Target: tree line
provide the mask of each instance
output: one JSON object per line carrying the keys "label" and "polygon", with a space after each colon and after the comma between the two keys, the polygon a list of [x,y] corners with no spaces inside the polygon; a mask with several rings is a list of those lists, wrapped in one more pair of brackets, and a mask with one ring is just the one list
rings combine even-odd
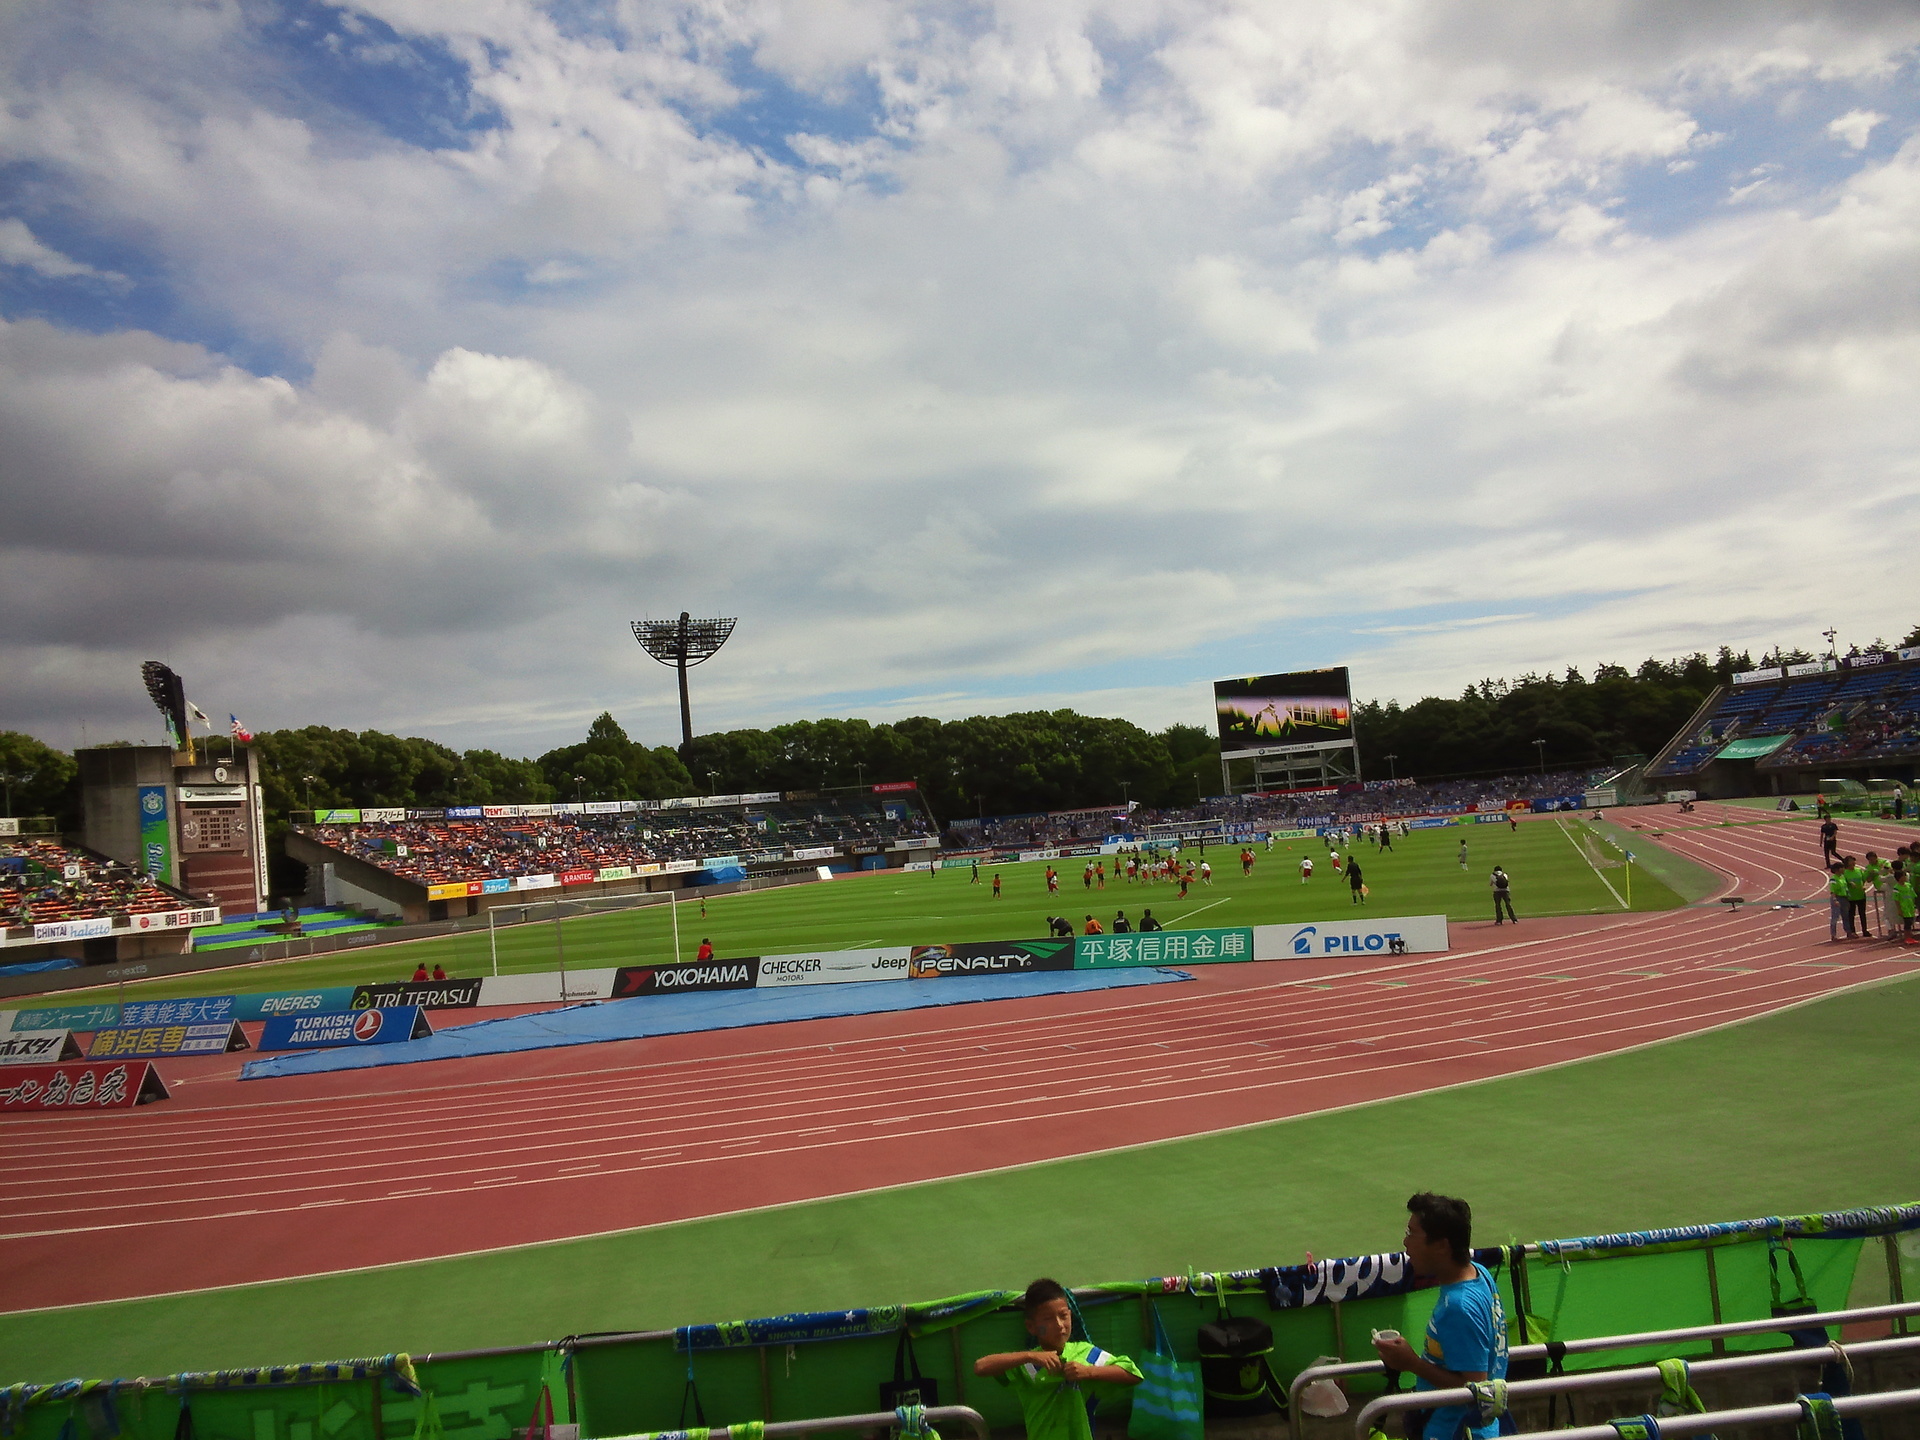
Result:
{"label": "tree line", "polygon": [[[683,753],[632,739],[609,712],[594,719],[582,741],[526,760],[483,748],[461,751],[428,739],[314,726],[257,734],[268,815],[275,821],[308,808],[421,807],[582,800],[654,800],[694,794],[816,790],[914,780],[940,820],[1109,804],[1128,799],[1156,808],[1186,804],[1219,791],[1219,750],[1211,730],[1181,723],[1152,732],[1129,721],[1061,709],[943,721],[925,716],[878,723],[857,719],[824,719],[698,735]],[[1603,764],[1620,755],[1655,752],[1733,673],[1813,658],[1778,646],[1760,659],[1722,647],[1718,654],[1647,660],[1635,669],[1604,663],[1589,678],[1576,669],[1468,685],[1458,698],[1358,703],[1352,712],[1365,775],[1430,779]],[[12,815],[49,815],[68,834],[81,829],[76,765],[71,756],[19,732],[0,732],[0,771]],[[1920,644],[1919,626],[1897,645]]]}

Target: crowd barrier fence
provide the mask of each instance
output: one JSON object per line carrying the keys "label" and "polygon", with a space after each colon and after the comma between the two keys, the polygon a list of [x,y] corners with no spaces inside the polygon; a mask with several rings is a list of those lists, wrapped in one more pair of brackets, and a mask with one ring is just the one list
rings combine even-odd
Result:
{"label": "crowd barrier fence", "polygon": [[[1563,1359],[1612,1351],[1671,1354],[1674,1347],[1709,1342],[1713,1356],[1724,1356],[1727,1339],[1779,1335],[1783,1323],[1777,1316],[1766,1319],[1609,1336],[1597,1336],[1560,1341]],[[1893,1304],[1820,1312],[1793,1318],[1794,1328],[1827,1329],[1885,1321],[1907,1341],[1906,1322],[1920,1315],[1920,1302],[1899,1302]],[[1307,1386],[1321,1379],[1343,1380],[1361,1376],[1385,1376],[1385,1366],[1376,1359],[1311,1366],[1295,1375],[1288,1392],[1293,1435],[1300,1436],[1300,1396]],[[1526,1343],[1510,1348],[1509,1364],[1546,1359],[1551,1355],[1548,1343]],[[1589,1373],[1607,1376],[1624,1373],[1619,1370],[1576,1371],[1566,1379]],[[1799,1353],[1815,1357],[1826,1352],[1809,1349]],[[1788,1353],[1770,1350],[1761,1355]],[[1608,1363],[1619,1364],[1618,1356]]]}
{"label": "crowd barrier fence", "polygon": [[[1689,1379],[1715,1377],[1841,1363],[1850,1367],[1854,1361],[1898,1354],[1920,1353],[1920,1337],[1908,1336],[1895,1339],[1832,1344],[1696,1361],[1688,1367]],[[1509,1382],[1505,1395],[1509,1406],[1538,1397],[1660,1387],[1664,1379],[1659,1366],[1641,1366]],[[1398,1392],[1370,1399],[1355,1415],[1353,1427],[1356,1440],[1365,1440],[1387,1416],[1405,1411],[1476,1403],[1473,1391],[1464,1388]]]}
{"label": "crowd barrier fence", "polygon": [[[634,1331],[464,1352],[416,1354],[408,1367],[435,1405],[445,1440],[510,1440],[551,1396],[556,1420],[591,1438],[673,1430],[690,1374],[714,1425],[749,1421],[766,1425],[871,1414],[879,1382],[891,1377],[899,1331],[921,1338],[921,1361],[947,1401],[972,1408],[988,1426],[1017,1425],[1017,1404],[1007,1388],[972,1377],[974,1358],[1027,1345],[1016,1290],[994,1288],[938,1300]],[[1668,1357],[1680,1342],[1717,1354],[1781,1348],[1784,1329],[1844,1323],[1851,1317],[1920,1314],[1920,1303],[1906,1305],[1899,1238],[1920,1236],[1920,1204],[1711,1224],[1491,1248],[1475,1253],[1494,1271],[1510,1316],[1522,1313],[1513,1293],[1517,1269],[1536,1335],[1567,1343],[1574,1371]],[[1214,1316],[1219,1293],[1240,1313],[1257,1313],[1274,1328],[1274,1372],[1289,1376],[1328,1354],[1355,1361],[1371,1353],[1370,1328],[1422,1331],[1436,1292],[1419,1288],[1396,1253],[1217,1273],[1199,1272],[1075,1289],[1088,1333],[1101,1347],[1135,1356],[1146,1351],[1152,1305],[1160,1310],[1180,1360],[1196,1359],[1197,1327]],[[237,1372],[187,1387],[199,1435],[260,1440],[409,1440],[422,1420],[421,1400],[333,1367]],[[70,1421],[96,1440],[169,1440],[179,1414],[174,1376],[158,1381],[72,1382],[19,1399],[23,1386],[0,1392],[17,1440],[54,1440]],[[1784,1242],[1793,1245],[1817,1313],[1784,1319],[1773,1314],[1768,1251]],[[1850,1296],[1871,1292],[1894,1302],[1891,1310],[1846,1309]],[[1857,1264],[1870,1238],[1886,1246],[1888,1269]]]}
{"label": "crowd barrier fence", "polygon": [[[1809,1417],[1805,1408],[1796,1402],[1661,1418],[1649,1439],[1684,1440],[1693,1436],[1709,1436],[1721,1430],[1766,1426],[1799,1426]],[[1920,1408],[1920,1388],[1838,1398],[1831,1402],[1833,1414],[1843,1420]],[[1623,1440],[1622,1432],[1610,1423],[1554,1431],[1555,1440]]]}

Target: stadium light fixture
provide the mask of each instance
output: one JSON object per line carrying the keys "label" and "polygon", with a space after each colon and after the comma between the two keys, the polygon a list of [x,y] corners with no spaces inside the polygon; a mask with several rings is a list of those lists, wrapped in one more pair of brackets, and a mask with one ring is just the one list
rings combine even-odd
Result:
{"label": "stadium light fixture", "polygon": [[142,675],[148,694],[165,719],[170,739],[175,749],[185,748],[192,763],[193,745],[187,722],[183,680],[171,668],[161,662],[149,660],[142,665]]}
{"label": "stadium light fixture", "polygon": [[682,754],[686,752],[692,738],[686,669],[712,658],[728,640],[737,622],[735,617],[693,620],[687,612],[682,612],[676,621],[630,621],[634,637],[646,652],[659,662],[677,668],[683,736]]}
{"label": "stadium light fixture", "polygon": [[1384,757],[1388,760],[1390,768],[1390,780],[1397,781],[1397,771],[1395,765],[1397,758],[1397,753],[1389,753]]}
{"label": "stadium light fixture", "polygon": [[1536,749],[1539,762],[1540,775],[1544,776],[1544,751],[1545,743],[1544,739],[1537,738],[1531,742]]}

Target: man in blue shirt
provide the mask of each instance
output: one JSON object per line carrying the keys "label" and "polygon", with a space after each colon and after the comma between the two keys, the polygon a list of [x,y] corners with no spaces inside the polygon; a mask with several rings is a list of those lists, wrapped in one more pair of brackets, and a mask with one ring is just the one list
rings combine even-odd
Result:
{"label": "man in blue shirt", "polygon": [[[1425,1192],[1410,1197],[1404,1247],[1415,1275],[1438,1282],[1441,1290],[1419,1354],[1401,1337],[1375,1339],[1380,1358],[1390,1369],[1415,1375],[1415,1390],[1456,1389],[1476,1381],[1506,1378],[1508,1345],[1507,1326],[1497,1286],[1488,1271],[1471,1259],[1471,1211],[1466,1201]],[[1468,1428],[1469,1406],[1446,1406],[1433,1409],[1423,1431],[1424,1440],[1463,1440],[1464,1431],[1476,1440],[1491,1440],[1498,1432],[1498,1422]]]}

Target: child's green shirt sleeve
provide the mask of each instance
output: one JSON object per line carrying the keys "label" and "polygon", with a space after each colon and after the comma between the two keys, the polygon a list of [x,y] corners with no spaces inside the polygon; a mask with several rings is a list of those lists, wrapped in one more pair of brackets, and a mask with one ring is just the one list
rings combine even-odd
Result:
{"label": "child's green shirt sleeve", "polygon": [[[1091,1440],[1091,1428],[1085,1404],[1090,1392],[1097,1399],[1116,1393],[1121,1388],[1110,1383],[1079,1384],[1065,1381],[1062,1377],[1029,1363],[1001,1373],[997,1379],[1014,1390],[1021,1406],[1028,1440]],[[1139,1379],[1141,1372],[1135,1361],[1086,1342],[1069,1342],[1062,1351],[1064,1359],[1092,1366],[1115,1366]]]}

